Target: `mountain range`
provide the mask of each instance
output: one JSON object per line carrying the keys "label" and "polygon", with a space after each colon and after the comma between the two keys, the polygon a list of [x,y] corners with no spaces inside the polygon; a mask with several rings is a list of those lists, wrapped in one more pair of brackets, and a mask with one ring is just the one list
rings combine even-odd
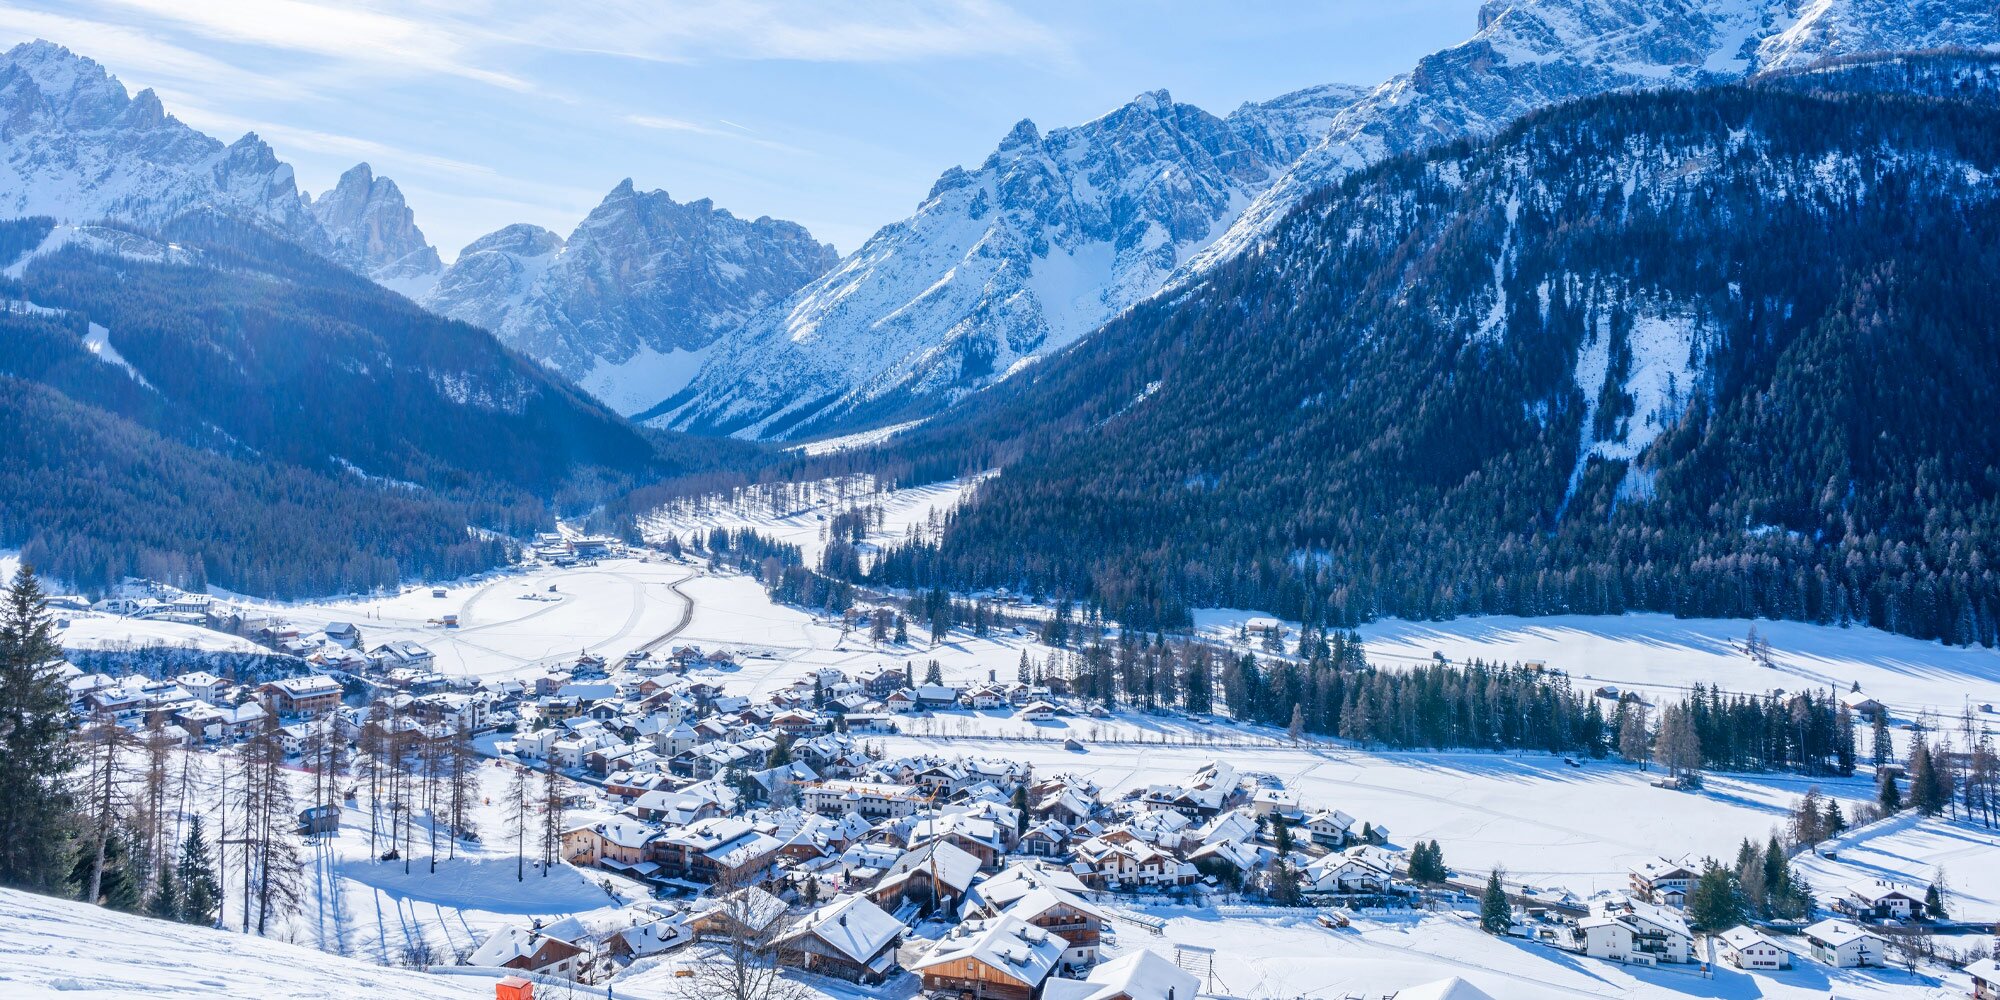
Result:
{"label": "mountain range", "polygon": [[1373,89],[1326,88],[1243,108],[1221,120],[1151,93],[1088,125],[1039,134],[1029,122],[1017,126],[978,170],[948,170],[912,218],[884,228],[833,271],[725,341],[690,386],[649,413],[672,427],[757,437],[798,437],[921,418],[1095,328],[1121,310],[1249,250],[1304,197],[1363,166],[1458,137],[1489,135],[1530,111],[1587,95],[1623,89],[1697,85],[1857,52],[1993,44],[2000,39],[2000,13],[1990,4],[1940,0],[1492,0],[1481,9],[1476,34]]}
{"label": "mountain range", "polygon": [[[1565,243],[1450,203],[1444,180],[1411,167],[1457,172],[1498,169],[1476,157],[1522,118],[1545,123],[1544,110],[1655,89],[1717,101],[1754,79],[1756,102],[1832,100],[1875,115],[1928,80],[1932,99],[1976,104],[1979,61],[1965,54],[1950,77],[1859,57],[1877,51],[1994,46],[2000,13],[1963,0],[1520,0],[1488,3],[1470,40],[1375,88],[1329,85],[1245,105],[1222,117],[1151,91],[1096,121],[1048,131],[1018,123],[978,167],[940,176],[913,216],[881,230],[844,260],[801,227],[621,183],[568,235],[511,224],[461,250],[448,268],[394,183],[361,163],[314,197],[255,134],[223,145],[167,115],[156,96],[130,95],[102,66],[44,41],[17,46],[0,59],[0,316],[16,333],[0,371],[19,393],[5,417],[77,429],[12,469],[22,492],[0,544],[29,546],[75,580],[131,572],[291,594],[486,564],[555,509],[588,509],[651,477],[768,461],[768,453],[719,438],[804,438],[929,421],[856,462],[901,468],[901,479],[1005,468],[939,548],[916,547],[879,563],[899,583],[1002,580],[1056,588],[1173,621],[1199,600],[1307,611],[1329,598],[1333,552],[1366,548],[1349,527],[1298,527],[1292,500],[1229,494],[1231,455],[1280,483],[1329,494],[1272,457],[1297,414],[1317,415],[1329,400],[1388,407],[1390,397],[1324,385],[1292,413],[1213,414],[1214,426],[1158,428],[1162,444],[1120,436],[1172,399],[1179,414],[1249,391],[1264,405],[1327,374],[1295,366],[1330,331],[1380,345],[1377,329],[1409,322],[1410,302],[1425,301],[1436,345],[1411,333],[1395,366],[1362,375],[1470,382],[1467,357],[1495,363],[1519,384],[1487,385],[1496,410],[1465,426],[1457,397],[1395,397],[1395,406],[1315,428],[1334,442],[1444,435],[1388,456],[1517,486],[1509,515],[1563,537],[1579,517],[1662,508],[1644,502],[1678,481],[1659,448],[1679,439],[1691,408],[1721,408],[1770,345],[1739,330],[1764,315],[1713,293],[1713,274],[1691,285],[1621,286],[1611,276],[1549,266],[1533,289],[1520,286],[1520,254],[1634,253],[1659,227],[1616,231],[1601,248]],[[135,504],[158,503],[160,482],[256,526],[255,540],[219,549],[221,521],[187,508],[157,533],[118,537]],[[1350,621],[1395,606],[1416,615],[1498,600],[1410,595],[1405,580],[1311,611]],[[70,464],[147,468],[99,486],[122,499],[82,517],[79,505],[35,485]],[[352,538],[294,567],[276,554],[299,542],[273,514],[290,495]],[[1023,539],[1011,518],[1072,489],[1105,504],[1099,521],[1058,521]],[[1358,252],[1385,252],[1374,232],[1457,218],[1397,252],[1423,253],[1424,270]],[[1067,531],[1121,536],[1141,522],[1162,541],[1146,557],[1098,552]],[[1519,333],[1521,302],[1588,300],[1539,338]],[[1584,225],[1574,208],[1500,180],[1477,189]],[[1174,564],[1179,541],[1221,545],[1221,566]],[[1826,194],[1825,180],[1785,160],[1769,181]],[[1840,289],[1814,285],[1785,308],[1823,316]],[[1288,548],[1231,537],[1229,527],[1264,518]],[[1688,163],[1700,150],[1672,120],[1650,127]],[[1210,526],[1146,521],[1148,505],[1203,512]],[[1528,434],[1530,451],[1465,452],[1498,434]],[[1354,455],[1309,454],[1362,480],[1376,474]],[[1626,194],[1673,184],[1632,161]],[[1887,601],[1864,578],[1841,582],[1845,601]],[[1348,213],[1348,236],[1310,230],[1315,215]],[[359,512],[391,496],[407,509],[390,524]],[[1599,185],[1551,160],[1540,182]],[[1863,159],[1866,181],[1909,165]],[[1014,539],[1005,559],[969,538]],[[1466,528],[1416,517],[1410,532]],[[1738,500],[1745,517],[1779,489]],[[1514,406],[1534,418],[1532,433],[1510,423]]]}
{"label": "mountain range", "polygon": [[[1461,141],[1359,170],[1309,197],[1251,251],[1209,271],[1179,295],[1142,304],[1073,348],[883,445],[870,467],[905,482],[998,467],[935,540],[891,549],[861,578],[876,586],[1021,589],[1074,596],[1131,625],[1176,628],[1198,607],[1249,607],[1336,627],[1384,616],[1615,614],[1629,610],[1870,625],[1951,644],[2000,642],[2000,450],[1984,419],[2000,389],[2000,328],[1986,304],[2000,237],[2000,55],[1950,53],[1855,59],[1759,76],[1754,83],[1605,95],[1534,113],[1490,142]],[[831,550],[828,567],[857,565]]]}
{"label": "mountain range", "polygon": [[7,216],[47,216],[66,224],[112,220],[147,228],[159,227],[192,210],[209,209],[255,224],[400,290],[422,290],[442,269],[437,254],[424,239],[393,180],[375,177],[366,163],[356,166],[316,202],[299,190],[292,170],[253,132],[227,146],[170,116],[151,89],[132,95],[98,63],[45,40],[19,44],[0,58],[0,212]]}
{"label": "mountain range", "polygon": [[925,418],[1093,331],[1121,312],[1251,249],[1304,197],[1375,161],[1462,137],[1490,135],[1527,112],[1598,92],[1665,86],[1697,86],[1858,52],[1989,45],[2000,36],[2000,12],[1966,0],[1492,0],[1481,8],[1473,36],[1375,87],[1328,85],[1246,105],[1220,117],[1152,91],[1088,124],[1045,131],[1023,120],[978,167],[945,170],[910,218],[886,226],[843,260],[793,222],[741,219],[703,199],[685,203],[623,182],[565,238],[535,226],[509,225],[472,243],[444,270],[394,183],[360,164],[317,198],[299,192],[289,169],[253,134],[227,147],[173,120],[149,91],[131,97],[96,64],[44,42],[18,47],[6,57],[0,139],[12,177],[0,177],[12,213],[157,224],[192,205],[212,206],[266,226],[448,316],[483,326],[613,407],[665,428],[756,438],[801,438]]}

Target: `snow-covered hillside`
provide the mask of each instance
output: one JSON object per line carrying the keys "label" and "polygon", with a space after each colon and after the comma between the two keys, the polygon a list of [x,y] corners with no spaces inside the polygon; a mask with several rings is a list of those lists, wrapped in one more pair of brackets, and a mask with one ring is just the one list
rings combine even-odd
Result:
{"label": "snow-covered hillside", "polygon": [[660,408],[663,424],[765,438],[803,437],[927,414],[1092,330],[1122,309],[1251,249],[1305,196],[1379,160],[1463,137],[1489,135],[1528,112],[1583,96],[1621,89],[1695,85],[1857,52],[2000,43],[2000,13],[1990,4],[1943,0],[1906,4],[1877,0],[1491,0],[1482,9],[1476,34],[1369,91],[1332,86],[1243,107],[1223,120],[1151,93],[1086,126],[1043,133],[1024,121],[978,169],[947,171],[911,218],[884,228],[835,270],[724,343],[687,390]]}
{"label": "snow-covered hillside", "polygon": [[424,301],[437,312],[490,328],[505,342],[566,375],[620,412],[634,413],[679,390],[693,374],[712,342],[834,266],[837,254],[797,224],[768,218],[741,219],[703,199],[680,204],[661,190],[639,192],[628,178],[609,193],[565,241],[538,227],[512,225],[471,243]]}
{"label": "snow-covered hillside", "polygon": [[436,253],[426,243],[395,184],[359,164],[317,202],[298,189],[292,168],[253,132],[227,145],[173,118],[150,88],[133,95],[100,64],[49,41],[19,44],[0,57],[0,217],[45,215],[70,224],[114,220],[149,228],[161,226],[190,211],[208,208],[262,226],[402,292],[416,291],[439,268]]}
{"label": "snow-covered hillside", "polygon": [[156,998],[161,996],[317,1000],[334,996],[369,996],[415,1000],[476,1000],[493,996],[492,980],[481,977],[440,976],[383,967],[269,939],[162,922],[77,903],[0,888],[0,993],[14,1000],[61,997]]}

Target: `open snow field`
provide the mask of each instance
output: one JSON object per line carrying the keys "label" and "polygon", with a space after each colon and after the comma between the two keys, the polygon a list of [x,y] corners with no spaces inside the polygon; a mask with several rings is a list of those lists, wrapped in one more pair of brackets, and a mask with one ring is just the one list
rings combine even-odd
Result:
{"label": "open snow field", "polygon": [[[1819,854],[1801,856],[1795,864],[1821,892],[1872,879],[1887,879],[1918,887],[1926,886],[1942,872],[1948,896],[1948,913],[1953,919],[2000,924],[2000,831],[1969,822],[1905,813],[1823,845]],[[1837,861],[1821,855],[1837,853]]]}
{"label": "open snow field", "polygon": [[[1540,660],[1579,679],[1649,692],[1672,692],[1697,683],[1717,684],[1734,691],[1829,689],[1845,693],[1857,682],[1863,692],[1890,707],[1898,718],[1913,717],[1928,707],[1946,719],[1955,718],[1967,701],[2000,704],[2000,650],[1978,647],[1951,647],[1864,627],[1843,628],[1790,622],[1676,618],[1655,614],[1632,614],[1619,617],[1565,616],[1541,619],[1483,617],[1436,623],[1385,621],[1362,628],[1369,656],[1387,665],[1413,658],[1428,660],[1434,649],[1455,660],[1476,657],[1505,661]],[[1741,650],[1752,624],[1771,647],[1772,668],[1760,666]]]}
{"label": "open snow field", "polygon": [[[413,587],[396,596],[298,604],[250,604],[302,625],[321,626],[330,621],[350,621],[360,629],[366,647],[397,639],[419,641],[436,655],[436,669],[444,674],[502,678],[535,673],[557,664],[571,662],[584,650],[615,658],[672,630],[685,614],[686,602],[673,588],[696,574],[691,566],[625,558],[570,568],[542,567],[441,586],[447,596],[434,598],[432,586]],[[443,615],[458,613],[461,627],[448,629],[439,624]]]}
{"label": "open snow field", "polygon": [[865,556],[883,546],[906,539],[911,531],[928,532],[941,517],[960,504],[984,476],[877,493],[872,488],[872,477],[856,476],[802,484],[784,496],[773,495],[768,488],[754,488],[730,503],[713,497],[698,503],[683,502],[663,508],[642,521],[641,529],[649,541],[675,535],[684,539],[696,531],[749,528],[770,539],[799,546],[808,566],[819,566],[831,518],[840,511],[871,505],[882,507],[882,523],[872,526],[859,547]]}
{"label": "open snow field", "polygon": [[[1476,659],[1504,663],[1538,661],[1582,681],[1669,696],[1697,683],[1715,684],[1732,691],[1763,693],[1776,688],[1848,691],[1857,682],[1863,692],[1890,707],[1897,719],[1913,718],[1928,707],[1946,720],[1955,718],[1967,703],[2000,705],[2000,649],[1944,646],[1861,626],[1844,628],[1791,622],[1675,618],[1667,615],[1638,613],[1621,616],[1471,617],[1439,622],[1384,620],[1360,627],[1370,661],[1384,667],[1431,662],[1434,651],[1455,662]],[[1259,615],[1249,611],[1212,609],[1196,612],[1197,632],[1211,639],[1234,642],[1239,624]],[[1744,641],[1753,625],[1770,646],[1772,667],[1759,666],[1744,651]],[[1288,645],[1296,643],[1297,623],[1287,623]],[[1989,717],[2000,728],[2000,714]]]}
{"label": "open snow field", "polygon": [[222,652],[267,653],[271,651],[247,639],[195,625],[168,621],[146,620],[92,612],[63,612],[58,615],[70,624],[58,631],[58,640],[66,649],[116,649],[147,646],[159,646]]}
{"label": "open snow field", "polygon": [[0,995],[13,1000],[51,1000],[55,998],[120,998],[197,997],[311,1000],[342,996],[408,1000],[478,1000],[494,996],[491,978],[430,975],[321,954],[311,949],[227,931],[168,924],[88,905],[0,888]]}

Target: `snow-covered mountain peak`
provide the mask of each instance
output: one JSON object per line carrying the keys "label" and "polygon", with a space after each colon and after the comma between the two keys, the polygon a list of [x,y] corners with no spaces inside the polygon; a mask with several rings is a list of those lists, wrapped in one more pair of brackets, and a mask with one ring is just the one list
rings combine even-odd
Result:
{"label": "snow-covered mountain peak", "polygon": [[1630,88],[1697,84],[1743,77],[1755,71],[1859,52],[2000,44],[2000,8],[1980,0],[1491,0],[1481,8],[1477,32],[1465,42],[1434,54],[1341,112],[1320,142],[1305,152],[1247,208],[1224,235],[1180,270],[1174,281],[1184,281],[1248,250],[1307,194],[1379,159],[1463,137],[1489,135],[1528,112],[1582,96]]}
{"label": "snow-covered mountain peak", "polygon": [[436,255],[422,239],[396,185],[364,168],[351,174],[317,206],[299,191],[294,172],[254,131],[227,145],[174,119],[151,89],[128,95],[123,84],[100,64],[54,43],[39,40],[16,45],[0,58],[0,211],[0,215],[48,215],[72,224],[110,219],[156,228],[192,210],[210,209],[262,226],[390,285],[439,270]]}

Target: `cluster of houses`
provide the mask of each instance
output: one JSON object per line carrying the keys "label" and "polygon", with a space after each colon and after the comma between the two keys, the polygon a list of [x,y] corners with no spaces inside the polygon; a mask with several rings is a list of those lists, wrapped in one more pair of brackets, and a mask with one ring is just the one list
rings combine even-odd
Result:
{"label": "cluster of houses", "polygon": [[1060,711],[1046,694],[1027,685],[909,686],[902,668],[854,677],[823,670],[757,701],[732,696],[684,670],[628,661],[602,681],[572,679],[523,706],[523,723],[501,750],[534,767],[555,769],[602,788],[610,808],[562,834],[563,861],[616,873],[686,901],[653,905],[631,926],[580,934],[573,927],[518,928],[485,943],[470,963],[565,976],[717,937],[752,937],[782,963],[808,973],[873,984],[908,971],[932,993],[1011,1000],[1188,1000],[1198,989],[1194,977],[1146,951],[1103,962],[1103,943],[1114,935],[1111,893],[1190,897],[1237,884],[1273,866],[1284,842],[1310,893],[1375,900],[1394,890],[1400,862],[1345,812],[1304,809],[1294,793],[1246,778],[1225,762],[1211,762],[1181,779],[1112,797],[1085,776],[1039,773],[1019,760],[882,754],[855,728],[856,716],[982,703]]}
{"label": "cluster of houses", "polygon": [[[1819,963],[1838,968],[1883,967],[1887,961],[1888,938],[1871,927],[1882,924],[1899,924],[1922,917],[1923,892],[1888,880],[1865,879],[1821,896],[1817,903],[1833,915],[1803,927],[1783,945],[1778,938],[1745,924],[1715,936],[1716,960],[1743,970],[1772,971],[1790,968],[1795,956],[1807,956]],[[1567,936],[1554,935],[1556,943],[1592,957],[1638,965],[1703,961],[1682,911],[1702,868],[1690,859],[1654,859],[1632,868],[1626,892],[1602,894],[1589,902],[1589,914],[1573,920]]]}
{"label": "cluster of houses", "polygon": [[558,532],[539,533],[527,551],[531,557],[556,566],[590,565],[599,560],[612,557],[623,551],[624,545],[617,539],[609,536],[569,535]]}

